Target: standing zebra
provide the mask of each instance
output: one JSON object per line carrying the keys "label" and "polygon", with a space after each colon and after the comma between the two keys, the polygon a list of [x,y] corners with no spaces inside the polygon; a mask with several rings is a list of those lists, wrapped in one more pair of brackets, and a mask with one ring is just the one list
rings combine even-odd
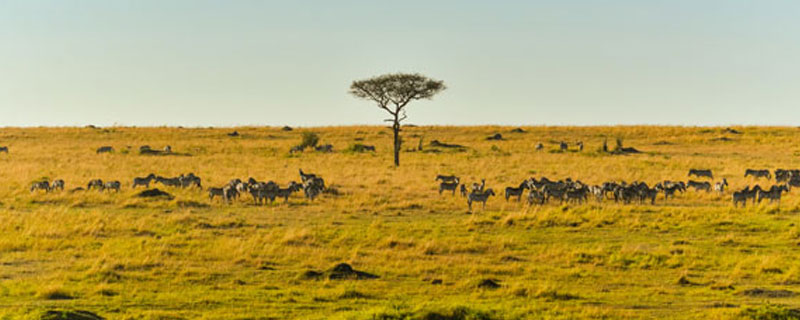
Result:
{"label": "standing zebra", "polygon": [[145,177],[136,177],[133,179],[133,183],[132,188],[135,188],[134,189],[138,186],[145,186],[145,188],[149,188],[150,183],[156,178],[155,174],[152,173]]}
{"label": "standing zebra", "polygon": [[57,179],[51,183],[50,189],[53,190],[58,190],[63,191],[65,186],[65,183],[63,179]]}
{"label": "standing zebra", "polygon": [[111,181],[107,182],[103,185],[103,189],[106,190],[114,190],[115,192],[119,192],[121,187],[121,183],[120,182],[115,180],[116,181]]}
{"label": "standing zebra", "polygon": [[455,195],[456,190],[459,185],[459,179],[456,177],[454,181],[450,182],[446,182],[444,181],[440,183],[439,194],[441,195],[443,191],[447,190],[448,191],[452,191],[452,195]]}
{"label": "standing zebra", "polygon": [[482,192],[473,192],[468,195],[468,206],[470,211],[472,211],[472,203],[475,202],[481,202],[482,204],[482,208],[485,209],[485,206],[487,201],[490,196],[494,196],[495,194],[491,188],[489,188]]}
{"label": "standing zebra", "polygon": [[92,179],[87,185],[87,190],[96,189],[100,191],[103,191],[104,187],[104,183],[103,180],[99,179]]}
{"label": "standing zebra", "polygon": [[723,178],[722,182],[717,182],[714,186],[714,190],[720,193],[720,194],[724,193],[725,188],[729,185],[728,184],[727,179]]}
{"label": "standing zebra", "polygon": [[31,193],[37,190],[44,190],[48,194],[51,190],[49,181],[45,180],[41,181],[38,181],[31,184],[30,191]]}

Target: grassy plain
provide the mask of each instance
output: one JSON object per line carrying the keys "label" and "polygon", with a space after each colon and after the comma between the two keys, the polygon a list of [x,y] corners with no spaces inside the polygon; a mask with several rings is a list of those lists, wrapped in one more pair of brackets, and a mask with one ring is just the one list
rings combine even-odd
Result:
{"label": "grassy plain", "polygon": [[[0,145],[9,145],[9,154],[0,153],[0,319],[37,318],[46,310],[89,310],[110,319],[416,319],[645,318],[722,319],[790,315],[800,306],[800,296],[778,297],[800,291],[800,195],[790,192],[780,206],[765,204],[736,209],[730,204],[730,192],[723,195],[690,192],[666,203],[660,197],[656,205],[619,205],[612,202],[534,207],[494,196],[485,209],[468,214],[463,197],[437,194],[436,174],[457,174],[467,183],[485,178],[488,186],[500,191],[529,177],[571,178],[594,184],[609,180],[685,180],[689,168],[711,168],[718,178],[726,177],[734,190],[757,182],[743,176],[745,168],[800,168],[800,128],[738,127],[739,135],[720,128],[674,127],[523,127],[525,133],[511,133],[512,127],[405,127],[405,149],[415,149],[421,137],[426,151],[402,152],[400,169],[391,166],[391,131],[381,127],[300,128],[293,131],[259,127],[227,128],[0,128]],[[249,196],[231,205],[208,201],[206,191],[166,189],[175,200],[136,199],[131,179],[152,172],[166,177],[191,172],[203,178],[204,186],[220,186],[235,177],[277,181],[283,185],[298,178],[298,168],[321,175],[341,192],[339,196],[326,195],[311,203],[297,195],[286,204],[252,206]],[[67,189],[83,186],[92,178],[121,179],[124,188],[119,194],[92,192],[29,193],[30,183],[43,177],[66,180]],[[381,278],[371,280],[312,280],[301,276],[309,270],[324,271],[343,261]],[[321,142],[334,144],[335,153],[288,154],[306,130],[320,134]],[[597,151],[605,138],[613,148],[616,137],[643,154],[613,155]],[[181,156],[139,156],[138,145],[169,146]],[[430,152],[429,140],[466,145],[467,150]],[[557,152],[557,141],[587,143],[584,152]],[[376,154],[344,151],[355,143],[374,144]],[[96,147],[113,145],[114,154],[95,154]],[[500,288],[478,287],[486,279],[495,279]],[[489,142],[485,137],[500,132],[506,140]],[[545,143],[544,151],[533,150],[537,142]],[[242,135],[236,138],[225,135],[235,129]]]}

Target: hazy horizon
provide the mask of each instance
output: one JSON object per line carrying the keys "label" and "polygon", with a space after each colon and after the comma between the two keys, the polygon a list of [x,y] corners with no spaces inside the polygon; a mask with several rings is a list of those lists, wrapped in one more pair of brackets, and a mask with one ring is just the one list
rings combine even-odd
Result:
{"label": "hazy horizon", "polygon": [[0,8],[0,127],[75,126],[182,126],[189,127],[382,125],[385,114],[370,102],[354,98],[346,92],[352,81],[392,72],[417,72],[446,82],[448,89],[430,101],[417,101],[408,106],[408,124],[424,125],[593,126],[640,125],[705,126],[793,126],[793,119],[800,117],[800,19],[800,2],[781,0],[766,2],[737,0],[655,1],[614,0],[601,3],[580,1],[457,1],[385,3],[364,1],[99,1],[70,2],[56,1],[4,1]]}

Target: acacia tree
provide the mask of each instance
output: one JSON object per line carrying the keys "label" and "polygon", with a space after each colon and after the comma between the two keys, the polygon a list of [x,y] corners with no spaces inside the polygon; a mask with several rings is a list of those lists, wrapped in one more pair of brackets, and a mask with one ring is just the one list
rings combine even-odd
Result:
{"label": "acacia tree", "polygon": [[407,74],[398,73],[383,75],[364,80],[355,81],[351,84],[349,92],[356,97],[373,101],[382,109],[390,114],[392,118],[384,120],[391,123],[394,136],[394,160],[395,166],[399,166],[399,155],[401,147],[400,132],[400,123],[407,118],[405,108],[412,100],[430,99],[438,93],[446,89],[445,82],[428,78],[419,74]]}

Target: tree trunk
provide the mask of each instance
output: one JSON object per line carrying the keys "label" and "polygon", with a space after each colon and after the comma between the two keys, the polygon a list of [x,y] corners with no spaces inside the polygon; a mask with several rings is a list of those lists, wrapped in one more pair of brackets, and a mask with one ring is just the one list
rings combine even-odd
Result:
{"label": "tree trunk", "polygon": [[401,146],[400,143],[399,133],[400,129],[400,125],[399,120],[397,115],[395,115],[394,124],[393,123],[394,143],[394,162],[396,167],[399,167],[399,155]]}

